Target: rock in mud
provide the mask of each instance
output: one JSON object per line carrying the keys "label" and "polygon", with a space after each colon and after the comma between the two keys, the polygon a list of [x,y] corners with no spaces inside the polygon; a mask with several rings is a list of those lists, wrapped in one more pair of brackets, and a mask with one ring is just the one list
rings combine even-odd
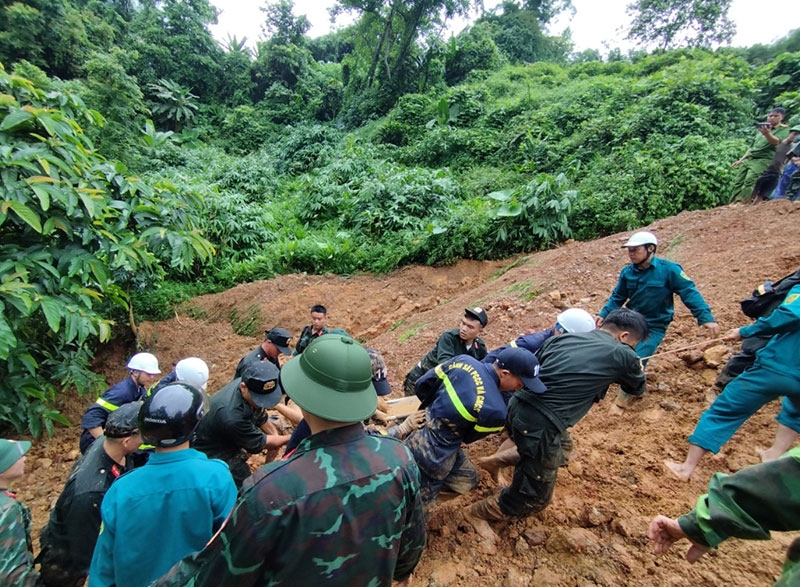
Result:
{"label": "rock in mud", "polygon": [[571,553],[596,552],[601,549],[601,543],[594,533],[584,528],[571,528],[567,530],[558,530],[551,535],[546,544],[547,550],[552,553],[561,552]]}

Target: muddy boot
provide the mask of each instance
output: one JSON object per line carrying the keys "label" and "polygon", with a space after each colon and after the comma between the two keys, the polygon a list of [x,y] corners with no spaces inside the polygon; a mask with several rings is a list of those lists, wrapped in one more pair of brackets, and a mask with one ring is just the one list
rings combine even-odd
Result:
{"label": "muddy boot", "polygon": [[470,517],[490,521],[507,521],[512,518],[504,514],[500,508],[499,503],[499,494],[497,494],[474,503],[467,511]]}
{"label": "muddy boot", "polygon": [[464,512],[465,519],[471,524],[477,533],[484,541],[481,546],[482,550],[488,554],[493,554],[496,550],[496,545],[498,538],[488,521],[503,521],[511,519],[502,513],[499,506],[499,496],[495,495],[475,503]]}
{"label": "muddy boot", "polygon": [[501,450],[488,457],[485,457],[478,460],[478,466],[489,472],[492,478],[498,485],[507,486],[508,482],[502,474],[502,467],[514,467],[519,463],[520,457],[515,445],[512,448]]}

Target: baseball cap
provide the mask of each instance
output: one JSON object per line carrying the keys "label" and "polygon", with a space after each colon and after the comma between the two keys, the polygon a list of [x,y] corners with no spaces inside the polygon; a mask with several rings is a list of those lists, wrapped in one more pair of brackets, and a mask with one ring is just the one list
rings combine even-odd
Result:
{"label": "baseball cap", "polygon": [[4,439],[0,439],[0,475],[7,470],[26,454],[31,447],[30,441],[16,441]]}
{"label": "baseball cap", "polygon": [[480,307],[474,307],[465,309],[465,314],[468,318],[480,320],[479,321],[482,327],[486,326],[488,322],[488,317],[485,311]]}
{"label": "baseball cap", "polygon": [[388,395],[392,392],[387,377],[388,374],[385,362],[380,352],[374,349],[366,348],[367,352],[369,355],[372,365],[372,382],[378,396],[383,396]]}
{"label": "baseball cap", "polygon": [[520,378],[526,388],[535,393],[542,393],[547,390],[546,386],[542,383],[538,377],[540,367],[536,356],[531,352],[521,348],[515,348],[511,347],[504,350],[498,355],[497,360],[498,367],[507,370],[514,375]]}
{"label": "baseball cap", "polygon": [[377,406],[377,397],[372,378],[373,372],[370,356],[363,346],[348,336],[329,334],[314,339],[299,357],[288,362],[281,371],[281,382],[288,396],[304,410],[325,420],[336,422],[357,422],[370,418]]}
{"label": "baseball cap", "polygon": [[279,382],[279,369],[269,361],[260,361],[249,364],[245,369],[242,375],[241,381],[244,382],[250,392],[252,400],[257,406],[266,409],[274,407],[279,401],[283,392]]}
{"label": "baseball cap", "polygon": [[108,438],[123,438],[131,436],[139,430],[138,419],[139,412],[143,402],[137,401],[124,404],[114,411],[109,415],[104,428],[104,435]]}
{"label": "baseball cap", "polygon": [[288,343],[292,336],[290,332],[283,328],[277,327],[265,332],[266,339],[272,342],[283,355],[291,355],[292,351],[288,346]]}

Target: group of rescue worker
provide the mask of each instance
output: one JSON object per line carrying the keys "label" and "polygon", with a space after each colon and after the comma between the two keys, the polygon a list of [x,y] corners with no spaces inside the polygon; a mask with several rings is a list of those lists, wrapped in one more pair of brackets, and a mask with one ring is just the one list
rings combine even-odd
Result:
{"label": "group of rescue worker", "polygon": [[[497,494],[470,504],[462,513],[486,543],[498,541],[493,524],[531,515],[550,504],[559,468],[569,460],[573,444],[569,431],[616,382],[621,388],[614,408],[622,411],[645,392],[647,360],[654,355],[673,317],[675,293],[713,338],[721,333],[708,305],[679,264],[655,256],[659,241],[651,232],[637,232],[623,245],[630,258],[606,304],[595,316],[578,307],[559,312],[551,329],[525,333],[505,346],[489,351],[481,336],[490,319],[483,307],[466,308],[458,328],[446,331],[404,378],[404,395],[420,398],[420,410],[389,428],[363,424],[388,408],[385,397],[392,392],[381,352],[361,346],[342,329],[328,329],[326,307],[311,306],[311,321],[292,350],[290,331],[277,326],[266,331],[263,342],[239,361],[233,379],[208,397],[209,366],[196,356],[183,359],[163,378],[155,355],[142,351],[127,362],[128,376],[105,391],[84,413],[80,443],[81,458],[74,465],[40,538],[40,552],[34,561],[30,541],[30,513],[6,487],[21,476],[29,441],[0,441],[0,545],[0,582],[4,585],[78,585],[132,587],[179,585],[391,585],[393,580],[408,586],[426,543],[424,509],[446,494],[465,494],[477,487],[482,467],[499,486]],[[695,511],[676,520],[659,515],[648,530],[657,552],[665,552],[676,539],[691,539],[691,562],[729,536],[769,535],[769,529],[800,529],[800,516],[775,515],[776,508],[752,487],[759,474],[800,483],[800,451],[778,460],[800,433],[800,369],[792,351],[800,342],[800,286],[796,286],[773,313],[750,326],[728,332],[724,340],[774,333],[752,367],[731,382],[698,422],[685,464],[667,463],[668,470],[687,480],[705,452],[716,452],[746,419],[772,398],[785,396],[774,445],[763,452],[758,474],[744,470],[723,480],[716,478]],[[472,463],[463,446],[505,430],[506,437],[496,452]],[[266,452],[267,464],[252,472],[249,456]],[[510,483],[503,478],[504,467],[515,467]],[[727,505],[721,513],[707,509],[718,502]]]}

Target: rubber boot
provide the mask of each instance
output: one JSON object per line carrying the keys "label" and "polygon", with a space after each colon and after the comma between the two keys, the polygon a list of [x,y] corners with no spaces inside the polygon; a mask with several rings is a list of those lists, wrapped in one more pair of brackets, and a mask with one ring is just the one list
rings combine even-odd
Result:
{"label": "rubber boot", "polygon": [[502,513],[499,504],[499,494],[490,497],[486,498],[475,503],[470,507],[469,512],[474,517],[489,521],[508,521],[512,518]]}

